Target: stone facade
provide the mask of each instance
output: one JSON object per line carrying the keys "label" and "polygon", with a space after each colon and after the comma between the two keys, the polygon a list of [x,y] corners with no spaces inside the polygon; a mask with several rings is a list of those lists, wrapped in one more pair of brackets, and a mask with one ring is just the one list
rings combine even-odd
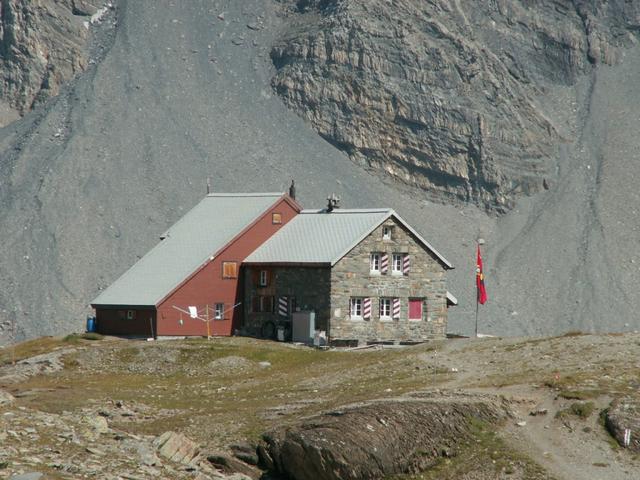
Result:
{"label": "stone facade", "polygon": [[[446,268],[437,257],[427,250],[409,230],[392,216],[379,226],[333,266],[268,266],[252,265],[244,267],[244,332],[255,335],[263,335],[265,323],[271,322],[275,326],[290,327],[290,315],[292,311],[316,311],[316,328],[325,331],[333,343],[365,344],[369,342],[418,342],[445,337],[447,323]],[[351,316],[350,306],[352,298],[370,299],[371,313],[369,318]],[[370,262],[371,253],[387,254],[388,267],[386,272],[372,272]],[[394,299],[399,302],[399,314],[381,318],[380,299],[388,299],[393,310]],[[288,317],[284,317],[278,314],[278,299],[285,296],[289,299]],[[404,263],[394,272],[393,253],[408,258],[408,272],[404,273]],[[409,319],[409,301],[421,304],[419,319]],[[261,286],[261,271],[266,271],[266,285]],[[385,229],[390,233],[389,238],[384,238]]]}
{"label": "stone facade", "polygon": [[[246,266],[244,274],[244,290],[245,294],[243,330],[252,335],[261,335],[265,324],[272,321],[275,326],[283,325],[290,328],[291,311],[314,311],[316,315],[316,328],[327,331],[330,314],[330,267],[292,266]],[[279,315],[277,302],[279,298],[286,296],[289,303],[288,313],[286,317]],[[266,286],[260,286],[260,271],[266,271]]]}
{"label": "stone facade", "polygon": [[[360,343],[373,342],[415,342],[445,337],[447,321],[446,269],[433,254],[425,249],[419,241],[402,224],[391,217],[371,233],[333,267],[331,273],[331,304],[330,339],[335,340],[356,340]],[[369,319],[350,317],[350,298],[369,298],[371,302],[371,315]],[[400,299],[400,318],[382,319],[380,315],[380,298]],[[387,273],[373,273],[370,269],[370,256],[373,252],[388,255],[389,264]],[[409,255],[409,272],[405,275],[392,272],[392,253]],[[409,299],[422,301],[422,319],[409,321]],[[383,227],[391,227],[391,239],[383,240]]]}

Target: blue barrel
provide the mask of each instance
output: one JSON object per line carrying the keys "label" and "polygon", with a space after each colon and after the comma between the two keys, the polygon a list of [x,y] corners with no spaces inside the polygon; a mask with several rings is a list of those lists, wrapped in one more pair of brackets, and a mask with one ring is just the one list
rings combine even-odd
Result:
{"label": "blue barrel", "polygon": [[97,331],[96,319],[92,316],[88,316],[87,318],[86,327],[86,331],[90,333],[93,333]]}

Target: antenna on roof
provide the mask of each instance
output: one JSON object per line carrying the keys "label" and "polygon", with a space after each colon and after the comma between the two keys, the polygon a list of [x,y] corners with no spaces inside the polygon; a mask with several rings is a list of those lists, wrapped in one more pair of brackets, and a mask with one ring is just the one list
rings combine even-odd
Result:
{"label": "antenna on roof", "polygon": [[210,177],[207,177],[207,194],[208,196],[211,192],[211,182]]}
{"label": "antenna on roof", "polygon": [[332,193],[327,199],[328,202],[327,207],[327,212],[331,212],[335,209],[340,208],[340,197],[338,196],[334,193]]}
{"label": "antenna on roof", "polygon": [[289,195],[294,201],[296,198],[296,193],[295,182],[292,178],[291,183],[291,184],[289,188]]}

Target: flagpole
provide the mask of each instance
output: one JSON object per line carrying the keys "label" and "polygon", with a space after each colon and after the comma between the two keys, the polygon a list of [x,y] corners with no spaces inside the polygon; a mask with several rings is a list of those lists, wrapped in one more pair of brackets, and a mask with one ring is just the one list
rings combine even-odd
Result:
{"label": "flagpole", "polygon": [[476,302],[475,321],[475,337],[478,338],[478,323],[479,307],[479,303],[478,298],[476,298]]}

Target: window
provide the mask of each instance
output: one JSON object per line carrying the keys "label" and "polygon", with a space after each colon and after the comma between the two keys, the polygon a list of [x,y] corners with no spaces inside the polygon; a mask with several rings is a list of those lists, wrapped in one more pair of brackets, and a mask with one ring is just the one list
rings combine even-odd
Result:
{"label": "window", "polygon": [[237,278],[237,262],[223,262],[222,266],[223,270],[223,278]]}
{"label": "window", "polygon": [[127,320],[134,320],[136,317],[136,312],[133,310],[128,310],[127,313]]}
{"label": "window", "polygon": [[268,271],[266,270],[261,270],[259,274],[259,286],[264,287],[266,287],[268,284]]}
{"label": "window", "polygon": [[391,319],[391,305],[392,301],[391,298],[380,298],[380,310],[379,314],[381,319]]}
{"label": "window", "polygon": [[222,303],[216,303],[214,307],[214,319],[216,320],[220,320],[224,319],[224,304]]}
{"label": "window", "polygon": [[281,224],[282,222],[282,214],[280,213],[272,213],[272,224]]}
{"label": "window", "polygon": [[255,313],[274,313],[275,304],[273,296],[254,296],[252,299],[252,311]]}
{"label": "window", "polygon": [[370,272],[374,273],[380,273],[380,254],[378,253],[372,253],[370,256]]}
{"label": "window", "polygon": [[353,318],[362,318],[362,298],[351,298],[350,301],[350,317]]}
{"label": "window", "polygon": [[383,226],[383,240],[391,240],[392,238],[392,232],[393,228],[390,226]]}
{"label": "window", "polygon": [[423,316],[423,299],[409,299],[409,320],[422,320]]}
{"label": "window", "polygon": [[403,254],[399,254],[396,253],[392,254],[392,274],[396,274],[399,275],[403,274]]}

